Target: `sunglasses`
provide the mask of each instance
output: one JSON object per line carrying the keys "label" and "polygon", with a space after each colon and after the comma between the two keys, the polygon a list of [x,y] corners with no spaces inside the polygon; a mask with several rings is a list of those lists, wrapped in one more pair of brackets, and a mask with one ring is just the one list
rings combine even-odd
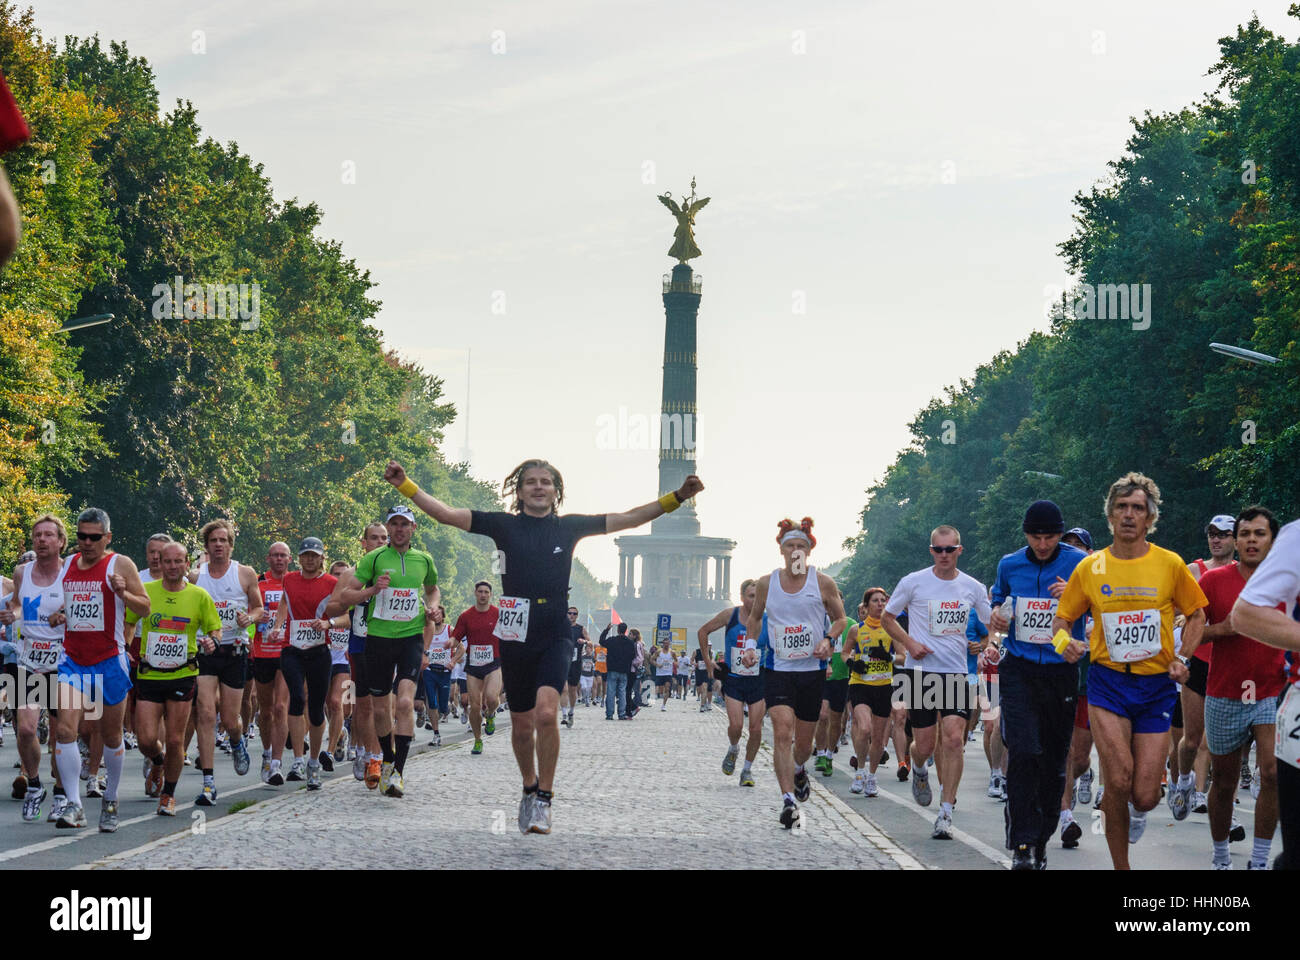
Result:
{"label": "sunglasses", "polygon": [[97,542],[104,538],[104,533],[84,533],[78,530],[75,537],[79,541],[83,540],[93,542]]}
{"label": "sunglasses", "polygon": [[1214,528],[1207,531],[1207,537],[1217,539],[1232,538],[1233,536],[1232,532],[1228,531],[1222,531],[1216,528]]}
{"label": "sunglasses", "polygon": [[957,546],[950,545],[944,546],[937,546],[931,545],[930,550],[937,554],[949,554],[954,553],[960,548]]}

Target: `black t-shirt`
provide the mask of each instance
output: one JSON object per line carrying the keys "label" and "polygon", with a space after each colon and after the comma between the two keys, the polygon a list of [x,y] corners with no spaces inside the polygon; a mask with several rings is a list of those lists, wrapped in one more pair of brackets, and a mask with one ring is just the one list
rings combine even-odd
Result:
{"label": "black t-shirt", "polygon": [[490,537],[503,555],[502,596],[528,599],[530,607],[526,643],[544,645],[558,643],[571,636],[567,619],[568,591],[574,548],[581,538],[606,533],[606,515],[550,515],[540,518],[519,514],[473,510],[469,532]]}
{"label": "black t-shirt", "polygon": [[578,624],[570,624],[571,640],[574,646],[571,662],[578,662],[580,658],[584,643],[583,636],[583,632],[584,628]]}
{"label": "black t-shirt", "polygon": [[594,655],[590,654],[583,654],[581,658],[581,676],[594,676]]}

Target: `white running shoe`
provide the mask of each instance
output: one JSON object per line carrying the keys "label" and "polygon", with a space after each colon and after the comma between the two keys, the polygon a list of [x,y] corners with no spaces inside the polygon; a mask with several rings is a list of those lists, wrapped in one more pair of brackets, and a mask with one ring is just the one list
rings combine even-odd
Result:
{"label": "white running shoe", "polygon": [[862,794],[864,790],[866,781],[866,775],[864,771],[860,771],[855,774],[850,787],[850,792],[854,794]]}
{"label": "white running shoe", "polygon": [[1128,806],[1130,818],[1129,839],[1130,844],[1136,844],[1140,839],[1146,829],[1147,821],[1146,813],[1138,813],[1130,801]]}
{"label": "white running shoe", "polygon": [[1092,769],[1090,768],[1078,777],[1077,786],[1077,791],[1078,801],[1086,805],[1090,804],[1092,800],[1092,787],[1094,776]]}
{"label": "white running shoe", "polygon": [[867,773],[865,785],[863,792],[864,797],[876,797],[880,794],[875,774]]}
{"label": "white running shoe", "polygon": [[952,821],[951,817],[941,811],[935,822],[932,838],[937,839],[952,839]]}
{"label": "white running shoe", "polygon": [[995,773],[991,773],[989,783],[987,790],[987,795],[989,798],[998,799],[1000,795],[998,784],[998,775]]}

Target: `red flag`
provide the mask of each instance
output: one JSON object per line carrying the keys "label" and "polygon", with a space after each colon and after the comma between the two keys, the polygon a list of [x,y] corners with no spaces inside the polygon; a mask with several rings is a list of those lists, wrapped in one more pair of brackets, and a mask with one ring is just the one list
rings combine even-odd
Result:
{"label": "red flag", "polygon": [[611,607],[611,623],[615,626],[623,622],[622,618],[620,617],[615,608]]}

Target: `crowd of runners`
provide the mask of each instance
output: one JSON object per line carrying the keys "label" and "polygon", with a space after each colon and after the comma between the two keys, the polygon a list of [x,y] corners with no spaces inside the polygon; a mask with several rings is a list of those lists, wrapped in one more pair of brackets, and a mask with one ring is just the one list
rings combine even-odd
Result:
{"label": "crowd of runners", "polygon": [[[1097,804],[1113,865],[1125,869],[1151,810],[1164,799],[1176,821],[1207,811],[1211,836],[1202,839],[1215,869],[1230,868],[1229,844],[1248,833],[1232,814],[1238,789],[1256,798],[1249,868],[1266,869],[1279,823],[1283,850],[1274,866],[1296,867],[1300,849],[1300,520],[1284,526],[1262,505],[1209,519],[1206,558],[1188,562],[1148,540],[1160,516],[1160,490],[1140,472],[1124,475],[1107,490],[1103,509],[1113,542],[1098,550],[1085,527],[1069,528],[1055,503],[1037,500],[1023,516],[1024,543],[1001,558],[991,587],[960,571],[961,533],[941,524],[929,535],[929,563],[887,588],[868,588],[849,614],[836,582],[811,564],[813,520],[778,524],[779,567],[741,585],[740,603],[704,623],[692,652],[647,643],[626,623],[610,623],[594,638],[567,599],[574,546],[581,538],[630,530],[680,506],[704,488],[694,475],[664,497],[616,514],[563,515],[564,479],[549,462],[529,459],[503,485],[509,513],[451,507],[419,489],[393,461],[384,475],[404,498],[361,532],[359,562],[326,564],[324,543],[312,534],[297,539],[297,568],[288,542],[271,545],[262,572],[237,562],[235,523],[219,518],[201,528],[201,560],[165,532],[144,544],[145,569],[113,550],[109,513],[86,508],[70,532],[56,515],[42,515],[30,527],[31,549],[0,584],[0,635],[20,768],[13,787],[23,820],[83,829],[86,799],[99,799],[99,830],[115,832],[126,750],[139,750],[144,793],[171,817],[184,765],[202,771],[196,806],[212,806],[219,796],[215,754],[230,755],[234,779],[251,772],[250,738],[261,740],[261,780],[273,786],[296,780],[315,791],[335,764],[351,761],[354,777],[380,796],[402,798],[406,760],[421,728],[436,746],[452,717],[470,731],[477,756],[505,711],[521,782],[520,832],[550,833],[561,725],[573,727],[580,705],[604,708],[605,720],[630,720],[655,697],[661,710],[694,697],[701,712],[725,706],[728,740],[721,771],[754,788],[753,767],[768,720],[781,826],[797,829],[814,773],[829,777],[840,748],[851,746],[852,794],[868,801],[880,793],[878,777],[889,760],[919,806],[937,807],[933,838],[952,839],[967,740],[981,734],[991,773],[986,796],[1003,802],[1012,869],[1044,869],[1053,837],[1068,849],[1083,840],[1075,805]],[[412,543],[422,518],[491,538],[506,558],[499,597],[486,579],[474,585],[475,604],[450,619],[441,603],[436,559]]]}

